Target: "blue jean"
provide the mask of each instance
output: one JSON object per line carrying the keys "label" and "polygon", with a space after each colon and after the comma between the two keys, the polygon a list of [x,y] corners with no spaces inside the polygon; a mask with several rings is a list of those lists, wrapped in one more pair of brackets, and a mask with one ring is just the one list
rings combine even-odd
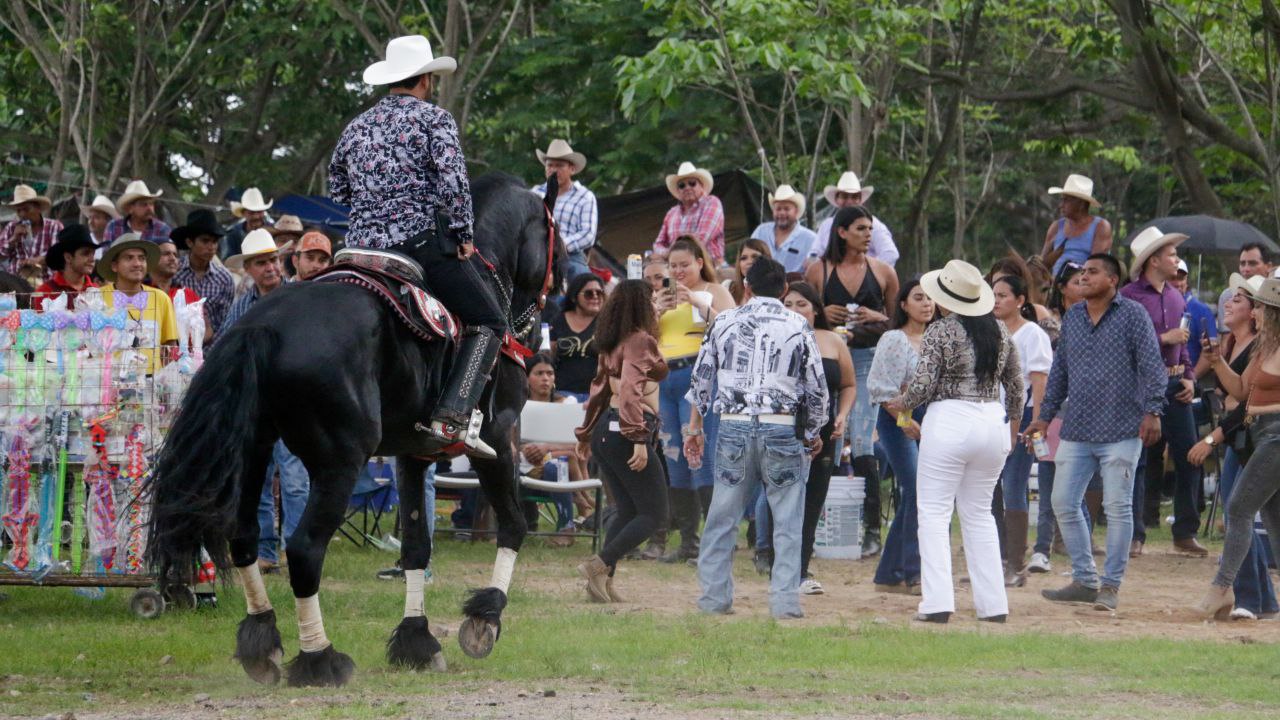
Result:
{"label": "blue jean", "polygon": [[582,251],[574,251],[567,254],[568,267],[567,271],[566,282],[572,280],[575,276],[591,272],[587,257],[586,252]]}
{"label": "blue jean", "polygon": [[[1091,443],[1062,440],[1056,453],[1057,475],[1052,497],[1053,506],[1073,568],[1073,579],[1079,584],[1096,589],[1101,584],[1119,588],[1126,569],[1133,529],[1132,496],[1138,456],[1142,449],[1141,439],[1135,437],[1111,443]],[[1103,486],[1103,506],[1107,518],[1106,555],[1103,573],[1100,578],[1092,553],[1089,528],[1081,503],[1089,483],[1095,473],[1100,473]]]}
{"label": "blue jean", "polygon": [[739,522],[757,487],[763,486],[772,513],[774,560],[770,584],[770,610],[775,618],[800,617],[799,595],[801,548],[805,483],[808,473],[808,457],[792,426],[753,422],[724,421],[715,448],[713,497],[704,528],[698,558],[698,577],[703,592],[697,604],[703,612],[722,613],[731,610],[733,599],[733,553]]}
{"label": "blue jean", "polygon": [[[306,505],[309,493],[309,475],[301,460],[291,453],[282,441],[278,440],[273,449],[271,462],[268,467],[258,507],[258,518],[260,529],[258,557],[271,562],[278,562],[279,554],[296,528]],[[282,520],[282,534],[277,536],[272,478],[279,470]]]}
{"label": "blue jean", "polygon": [[[1179,540],[1196,537],[1199,528],[1198,487],[1201,480],[1200,470],[1187,461],[1188,453],[1198,440],[1197,429],[1191,404],[1177,401],[1173,398],[1182,389],[1180,378],[1170,378],[1166,392],[1166,402],[1162,423],[1162,434],[1167,440],[1168,451],[1173,457],[1175,469],[1173,538]],[[1146,489],[1145,480],[1136,482],[1132,494],[1133,540],[1146,542],[1145,524],[1143,517]]]}
{"label": "blue jean", "polygon": [[867,379],[875,354],[875,347],[870,348],[850,348],[855,373],[856,391],[855,401],[848,418],[846,431],[850,446],[851,458],[874,455],[873,438],[879,407],[870,401],[870,393],[867,387]]}
{"label": "blue jean", "polygon": [[[1056,518],[1051,500],[1053,492],[1056,467],[1054,461],[1038,461],[1038,497],[1037,534],[1033,552],[1049,556],[1054,535]],[[1094,491],[1101,489],[1101,479],[1095,474],[1086,490]],[[1089,527],[1090,534],[1092,534],[1092,519],[1089,515],[1087,506],[1082,497],[1081,508]],[[1135,477],[1141,477],[1141,470],[1135,470]]]}
{"label": "blue jean", "polygon": [[[919,449],[918,442],[907,437],[891,415],[881,407],[877,420],[879,444],[884,450],[895,477],[900,496],[874,577],[874,583],[883,585],[914,584],[920,582],[920,566],[916,490],[916,479]],[[918,422],[922,422],[926,409],[922,406],[915,410],[912,417]]]}
{"label": "blue jean", "polygon": [[[574,517],[574,507],[572,501],[573,493],[548,493],[556,509],[557,517],[557,531],[572,529]],[[541,479],[552,482],[560,482],[557,466],[555,462],[543,464]],[[568,481],[569,477],[563,480]]]}
{"label": "blue jean", "polygon": [[[1266,564],[1265,543],[1255,532],[1251,546],[1235,578],[1233,585],[1236,607],[1247,609],[1255,614],[1280,612],[1280,607]],[[1234,489],[1241,467],[1233,449],[1227,448],[1221,472],[1221,501],[1223,508],[1229,500]]]}
{"label": "blue jean", "polygon": [[[692,406],[684,397],[690,388],[692,365],[671,371],[659,386],[659,407],[661,423],[660,436],[667,462],[669,486],[676,489],[693,489],[712,486],[714,482],[711,464],[706,462],[698,470],[691,470],[683,453],[682,427],[688,424],[692,411]],[[716,444],[719,415],[712,412],[703,418],[704,448],[715,448]]]}
{"label": "blue jean", "polygon": [[[1000,480],[1005,511],[1020,511],[1025,512],[1029,510],[1028,494],[1030,469],[1034,458],[1023,443],[1017,443],[1005,463]],[[1031,419],[1029,407],[1024,412],[1019,432],[1024,432]]]}

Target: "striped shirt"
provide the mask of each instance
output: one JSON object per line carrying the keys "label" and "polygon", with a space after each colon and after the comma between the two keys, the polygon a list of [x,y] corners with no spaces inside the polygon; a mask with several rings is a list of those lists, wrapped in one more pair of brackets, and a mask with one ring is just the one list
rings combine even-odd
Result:
{"label": "striped shirt", "polygon": [[[5,225],[0,232],[0,267],[12,274],[18,275],[24,261],[32,259],[43,259],[48,251],[56,241],[56,236],[64,227],[60,221],[44,217],[41,229],[37,231],[30,229],[22,239],[15,238],[14,232],[18,226],[22,224],[23,220],[14,220]],[[46,267],[45,272],[47,278],[49,272]]]}
{"label": "striped shirt", "polygon": [[235,284],[234,278],[228,270],[216,263],[211,263],[203,276],[197,276],[196,271],[190,266],[188,257],[184,256],[182,266],[175,276],[173,282],[185,288],[189,288],[205,300],[205,313],[208,325],[216,337],[225,322],[233,299]]}
{"label": "striped shirt", "polygon": [[[558,195],[553,213],[557,228],[568,252],[586,252],[595,245],[598,225],[598,212],[596,195],[579,182],[574,181],[568,191]],[[533,188],[533,192],[544,198],[547,186],[545,182]]]}
{"label": "striped shirt", "polygon": [[706,195],[700,199],[686,212],[682,204],[677,204],[669,210],[664,218],[660,232],[654,244],[655,252],[665,254],[677,238],[683,235],[690,235],[695,237],[701,242],[717,263],[722,263],[724,256],[724,230],[725,220],[723,206],[719,198],[712,195]]}
{"label": "striped shirt", "polygon": [[[171,227],[159,219],[152,218],[145,229],[139,233],[141,239],[156,243],[170,242]],[[135,231],[128,224],[128,216],[110,220],[104,232],[104,242],[109,245],[121,236]]]}

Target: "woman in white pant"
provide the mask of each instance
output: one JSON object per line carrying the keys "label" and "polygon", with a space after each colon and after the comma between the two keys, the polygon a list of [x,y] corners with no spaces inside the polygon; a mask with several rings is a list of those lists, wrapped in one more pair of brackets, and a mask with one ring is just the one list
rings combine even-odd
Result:
{"label": "woman in white pant", "polygon": [[[998,536],[990,509],[993,492],[1013,442],[1011,427],[1018,428],[1025,394],[1017,353],[1005,327],[992,316],[993,292],[975,266],[954,259],[942,269],[923,275],[921,285],[946,317],[931,324],[923,336],[918,366],[903,396],[891,404],[896,412],[908,411],[925,402],[931,403],[922,428],[917,478],[918,531],[922,571],[922,598],[916,620],[946,623],[955,608],[949,528],[953,508],[959,515],[977,619],[1003,623],[1008,613]],[[1001,385],[1008,400],[1001,404]]]}

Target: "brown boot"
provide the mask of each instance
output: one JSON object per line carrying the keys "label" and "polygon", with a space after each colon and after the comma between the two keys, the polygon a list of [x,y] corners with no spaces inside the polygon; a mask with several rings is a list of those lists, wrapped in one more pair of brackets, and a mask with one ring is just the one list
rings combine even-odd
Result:
{"label": "brown boot", "polygon": [[1199,617],[1206,620],[1212,618],[1223,621],[1228,620],[1234,605],[1235,596],[1232,588],[1215,585],[1211,585],[1205,596],[1192,609]]}
{"label": "brown boot", "polygon": [[617,592],[614,586],[614,577],[610,575],[606,578],[605,586],[607,595],[612,603],[624,603],[628,601]]}
{"label": "brown boot", "polygon": [[587,582],[586,589],[589,597],[593,602],[604,603],[610,602],[610,598],[606,584],[608,579],[609,568],[597,554],[576,567]]}
{"label": "brown boot", "polygon": [[1005,587],[1022,587],[1026,580],[1026,569],[1025,565],[1029,519],[1027,511],[1005,510],[1004,519],[1006,528],[1007,558],[1005,574]]}

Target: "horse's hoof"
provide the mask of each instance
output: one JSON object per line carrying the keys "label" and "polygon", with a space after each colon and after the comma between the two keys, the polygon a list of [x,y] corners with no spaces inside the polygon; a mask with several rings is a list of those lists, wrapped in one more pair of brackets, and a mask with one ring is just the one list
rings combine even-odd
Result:
{"label": "horse's hoof", "polygon": [[446,667],[439,642],[433,637],[428,628],[428,623],[425,617],[403,618],[387,642],[387,659],[390,664],[415,669],[430,669],[443,671]]}
{"label": "horse's hoof", "polygon": [[259,683],[266,685],[278,684],[282,676],[283,649],[280,635],[276,626],[274,611],[269,610],[255,615],[247,615],[240,624],[237,631],[236,658],[250,678]]}
{"label": "horse's hoof", "polygon": [[492,651],[498,636],[498,629],[496,624],[480,618],[469,617],[461,623],[458,633],[458,641],[463,652],[471,658],[480,659],[487,657]]}
{"label": "horse's hoof", "polygon": [[430,660],[428,668],[433,671],[443,673],[447,671],[447,662],[443,653],[444,652],[437,652]]}
{"label": "horse's hoof", "polygon": [[292,687],[321,686],[331,686],[338,687],[346,684],[354,674],[355,666],[350,657],[343,653],[337,651],[330,645],[321,651],[313,652],[301,651],[288,665],[286,669],[288,684]]}

